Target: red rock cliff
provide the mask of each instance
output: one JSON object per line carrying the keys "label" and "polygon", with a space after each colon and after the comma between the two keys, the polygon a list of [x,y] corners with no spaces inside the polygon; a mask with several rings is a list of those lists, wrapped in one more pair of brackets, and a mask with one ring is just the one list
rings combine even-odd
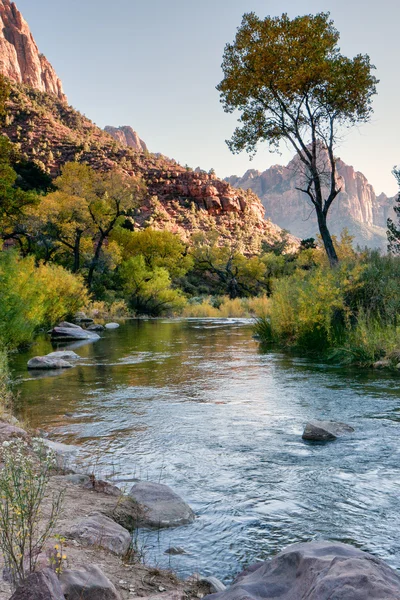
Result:
{"label": "red rock cliff", "polygon": [[140,139],[139,135],[129,126],[123,126],[118,128],[110,126],[106,126],[104,130],[120,143],[127,146],[131,147],[136,150],[142,152],[147,152],[148,150],[146,145],[144,141]]}
{"label": "red rock cliff", "polygon": [[0,0],[0,72],[10,79],[19,83],[23,83],[41,91],[53,94],[63,101],[67,100],[64,94],[61,81],[44,55],[40,53],[28,25],[14,3],[9,0]]}

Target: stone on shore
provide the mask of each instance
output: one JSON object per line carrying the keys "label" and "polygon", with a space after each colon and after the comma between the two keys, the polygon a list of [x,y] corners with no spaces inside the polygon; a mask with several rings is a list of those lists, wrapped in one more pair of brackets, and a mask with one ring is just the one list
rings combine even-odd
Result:
{"label": "stone on shore", "polygon": [[332,421],[322,421],[314,420],[308,422],[305,427],[302,437],[304,440],[313,441],[332,441],[337,439],[337,438],[349,433],[354,432],[354,429],[350,426],[344,423]]}
{"label": "stone on shore", "polygon": [[61,321],[57,326],[57,327],[66,328],[72,328],[79,329],[82,328],[78,325],[70,322],[65,321]]}
{"label": "stone on shore", "polygon": [[28,437],[27,432],[19,427],[6,422],[0,421],[0,445],[6,442],[11,441],[16,438],[20,438],[27,439]]}
{"label": "stone on shore", "polygon": [[105,324],[105,328],[110,330],[112,329],[116,329],[120,327],[121,326],[117,323],[112,323],[114,322]]}
{"label": "stone on shore", "polygon": [[74,352],[69,350],[60,350],[62,351],[58,351],[52,352],[46,355],[46,358],[67,360],[77,360],[81,357]]}
{"label": "stone on shore", "polygon": [[48,356],[42,357],[35,357],[29,360],[26,367],[30,370],[51,370],[72,368],[73,365],[66,361],[60,358],[52,358]]}
{"label": "stone on shore", "polygon": [[80,570],[65,570],[61,573],[60,578],[61,587],[66,600],[120,600],[120,596],[115,587],[97,565],[90,565]]}
{"label": "stone on shore", "polygon": [[190,506],[171,489],[166,485],[144,481],[134,485],[129,492],[129,496],[137,502],[143,513],[140,517],[140,524],[146,527],[175,527],[192,523],[195,519],[195,515]]}
{"label": "stone on shore", "polygon": [[76,313],[74,317],[74,321],[77,323],[83,323],[87,324],[95,322],[93,321],[95,320],[87,316],[84,312],[80,311],[81,312]]}
{"label": "stone on shore", "polygon": [[54,327],[51,331],[51,338],[56,341],[84,340],[92,340],[94,341],[100,339],[99,335],[91,331],[85,330],[80,327]]}
{"label": "stone on shore", "polygon": [[290,546],[275,557],[263,563],[257,563],[247,569],[237,577],[234,583],[225,591],[206,597],[215,600],[237,600],[244,598],[255,600],[338,600],[398,600],[400,596],[400,574],[374,556],[346,544],[322,541],[296,544]]}
{"label": "stone on shore", "polygon": [[100,331],[100,332],[105,330],[105,328],[103,325],[99,324],[92,324],[87,327],[88,332],[89,331]]}
{"label": "stone on shore", "polygon": [[12,596],[10,600],[66,600],[56,574],[52,570],[47,568],[41,571],[33,573],[20,585]]}
{"label": "stone on shore", "polygon": [[131,544],[131,535],[129,531],[108,517],[100,513],[95,513],[70,526],[70,530],[67,532],[67,536],[90,546],[97,546],[108,550],[117,555],[122,556],[128,552]]}

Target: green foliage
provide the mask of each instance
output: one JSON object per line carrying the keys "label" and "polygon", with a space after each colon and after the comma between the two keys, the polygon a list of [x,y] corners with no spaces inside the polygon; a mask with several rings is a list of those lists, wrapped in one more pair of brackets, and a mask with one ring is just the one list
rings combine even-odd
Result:
{"label": "green foliage", "polygon": [[135,256],[141,255],[144,259],[147,269],[153,270],[156,268],[163,268],[167,270],[172,279],[183,277],[193,265],[193,259],[188,253],[187,245],[179,238],[179,236],[168,231],[155,230],[149,227],[141,231],[133,232],[118,226],[112,234],[111,239],[117,242],[121,250],[121,255],[123,260],[127,260]]}
{"label": "green foliage", "polygon": [[0,339],[7,347],[14,348],[30,343],[35,333],[39,328],[51,325],[58,320],[73,314],[88,302],[87,292],[82,280],[59,266],[40,264],[37,268],[33,257],[21,258],[16,252],[0,252],[0,288],[2,292],[0,296]]}
{"label": "green foliage", "polygon": [[30,573],[35,571],[38,558],[55,527],[60,512],[63,495],[62,491],[53,496],[50,510],[43,520],[42,508],[51,472],[56,464],[55,454],[48,452],[42,439],[34,439],[30,448],[24,440],[17,439],[10,442],[4,442],[1,450],[3,465],[0,475],[0,548],[4,557],[7,570],[15,589]]}
{"label": "green foliage", "polygon": [[139,314],[145,314],[153,316],[159,316],[165,314],[170,314],[182,310],[186,303],[186,299],[180,290],[172,288],[170,275],[166,269],[161,267],[157,267],[149,269],[142,254],[129,259],[122,265],[120,274],[123,284],[123,290],[128,300],[131,307]]}

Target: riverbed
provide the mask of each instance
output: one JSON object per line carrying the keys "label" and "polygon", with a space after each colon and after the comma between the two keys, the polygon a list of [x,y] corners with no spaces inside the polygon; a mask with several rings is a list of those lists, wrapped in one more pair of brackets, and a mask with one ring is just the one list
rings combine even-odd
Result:
{"label": "riverbed", "polygon": [[[100,340],[74,349],[82,357],[74,368],[57,375],[27,373],[26,362],[30,357],[48,353],[54,348],[43,335],[28,352],[16,355],[11,364],[17,379],[17,414],[33,427],[48,431],[53,439],[79,447],[75,462],[81,471],[91,471],[129,488],[137,478],[168,484],[190,504],[198,516],[194,524],[171,530],[137,532],[137,546],[147,562],[174,569],[181,577],[196,571],[228,581],[246,564],[271,557],[290,543],[318,539],[342,540],[374,554],[400,569],[400,376],[338,367],[275,352],[261,352],[249,320],[127,320],[119,329],[105,332]],[[341,420],[355,427],[355,433],[330,444],[313,444],[301,440],[304,423],[311,418]],[[188,553],[177,557],[165,554],[166,548],[180,546]]]}

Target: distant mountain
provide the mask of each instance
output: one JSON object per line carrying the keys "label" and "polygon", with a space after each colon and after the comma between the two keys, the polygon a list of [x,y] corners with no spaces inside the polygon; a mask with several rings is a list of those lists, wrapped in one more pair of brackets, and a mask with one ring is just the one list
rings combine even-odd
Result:
{"label": "distant mountain", "polygon": [[139,135],[129,126],[114,127],[112,126],[107,126],[103,129],[120,143],[141,152],[148,152],[147,146],[144,141],[140,139]]}
{"label": "distant mountain", "polygon": [[[355,243],[363,246],[387,248],[386,222],[391,213],[394,199],[382,194],[378,196],[363,174],[339,159],[337,163],[339,180],[342,190],[332,205],[328,217],[328,225],[332,233],[338,236],[345,227],[355,238]],[[302,175],[298,160],[296,156],[287,166],[275,165],[265,171],[249,170],[241,177],[233,176],[225,179],[235,188],[250,189],[260,198],[270,219],[299,238],[315,237],[318,232],[318,228],[314,210],[306,195],[295,188],[301,186]]]}
{"label": "distant mountain", "polygon": [[67,99],[63,91],[62,84],[53,68],[44,55],[40,53],[31,33],[28,25],[14,3],[9,0],[0,0],[0,72],[10,79],[18,83],[23,83],[36,89],[56,96],[65,103]]}

